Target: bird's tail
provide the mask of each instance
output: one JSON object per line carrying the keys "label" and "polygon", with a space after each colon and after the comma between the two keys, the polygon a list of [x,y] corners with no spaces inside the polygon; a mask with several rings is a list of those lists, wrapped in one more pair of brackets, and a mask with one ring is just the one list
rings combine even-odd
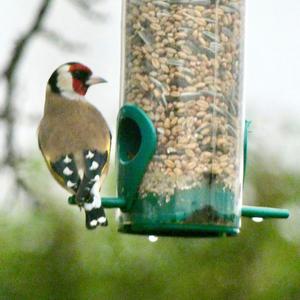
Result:
{"label": "bird's tail", "polygon": [[86,228],[89,229],[94,229],[99,225],[103,226],[107,226],[108,224],[104,209],[101,202],[101,196],[100,196],[98,184],[96,184],[91,188],[90,193],[90,197],[88,197],[89,201],[86,201],[83,205],[85,211],[86,217]]}
{"label": "bird's tail", "polygon": [[84,152],[85,165],[85,172],[78,190],[76,194],[76,200],[79,205],[84,207],[86,215],[86,227],[89,229],[94,229],[99,225],[103,226],[107,226],[108,224],[103,207],[102,206],[100,192],[101,186],[104,178],[102,173],[103,169],[107,163],[108,159],[108,154],[107,150],[104,154],[96,151],[88,150]]}
{"label": "bird's tail", "polygon": [[108,224],[104,209],[103,208],[101,205],[99,208],[94,208],[90,210],[85,209],[86,219],[86,228],[89,229],[94,229],[99,225],[103,226],[107,226]]}

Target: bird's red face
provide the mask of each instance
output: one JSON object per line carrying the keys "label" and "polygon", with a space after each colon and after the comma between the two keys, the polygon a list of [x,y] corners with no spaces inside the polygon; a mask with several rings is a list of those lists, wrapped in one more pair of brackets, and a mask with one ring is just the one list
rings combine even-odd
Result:
{"label": "bird's red face", "polygon": [[90,85],[87,84],[87,82],[91,76],[92,74],[91,70],[87,67],[79,63],[75,63],[70,65],[69,70],[72,76],[72,86],[74,91],[80,95],[85,95]]}
{"label": "bird's red face", "polygon": [[71,99],[75,99],[81,97],[85,95],[89,87],[94,84],[106,82],[107,81],[103,79],[92,75],[92,71],[86,66],[80,63],[74,62],[70,63],[67,63],[59,67],[51,76],[48,82],[52,92],[61,94],[66,97]]}

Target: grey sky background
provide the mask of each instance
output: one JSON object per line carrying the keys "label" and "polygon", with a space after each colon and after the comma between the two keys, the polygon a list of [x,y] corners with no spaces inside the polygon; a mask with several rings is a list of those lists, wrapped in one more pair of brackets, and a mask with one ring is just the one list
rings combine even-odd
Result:
{"label": "grey sky background", "polygon": [[[252,0],[247,2],[246,9],[246,33],[244,99],[246,103],[246,117],[253,122],[250,138],[250,151],[257,150],[266,154],[266,159],[275,159],[288,168],[296,168],[300,161],[298,153],[300,149],[300,99],[299,95],[300,45],[299,33],[300,23],[300,0],[291,0],[283,2],[278,0]],[[71,41],[80,41],[80,46],[77,52],[61,50],[41,36],[37,37],[27,50],[25,59],[20,70],[18,92],[17,90],[19,118],[17,142],[21,152],[28,154],[38,154],[36,135],[36,127],[43,110],[45,85],[52,71],[59,65],[67,61],[80,61],[90,66],[94,73],[107,79],[109,83],[93,87],[88,93],[87,98],[103,112],[114,134],[119,102],[121,16],[121,0],[104,0],[99,3],[98,10],[107,15],[103,23],[91,22],[80,15],[79,11],[67,1],[55,1],[48,18],[45,26],[56,31]],[[0,8],[1,31],[0,38],[0,69],[3,67],[13,47],[15,41],[23,30],[27,28],[40,4],[38,0],[23,1],[17,0],[1,1]],[[27,114],[33,117],[31,121],[27,121]],[[0,86],[0,97],[3,93],[3,86]],[[0,135],[3,131],[0,126]],[[0,145],[1,150],[5,145]]]}

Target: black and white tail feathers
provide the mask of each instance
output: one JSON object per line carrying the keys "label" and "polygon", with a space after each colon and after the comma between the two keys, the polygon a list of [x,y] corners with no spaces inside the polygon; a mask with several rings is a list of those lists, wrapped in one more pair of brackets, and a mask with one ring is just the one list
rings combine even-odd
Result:
{"label": "black and white tail feathers", "polygon": [[96,151],[88,150],[84,151],[85,173],[78,190],[76,194],[76,199],[78,203],[84,202],[83,206],[85,210],[86,216],[86,228],[91,229],[95,228],[99,225],[104,226],[108,225],[107,219],[101,202],[100,190],[102,181],[101,175],[103,169],[107,162],[108,158],[108,152],[102,153]]}
{"label": "black and white tail feathers", "polygon": [[96,151],[88,150],[83,152],[85,165],[85,171],[82,180],[80,179],[73,155],[70,154],[63,157],[58,161],[52,165],[53,171],[63,179],[64,185],[73,191],[76,196],[76,201],[79,206],[84,208],[86,216],[86,227],[89,229],[95,229],[98,225],[105,226],[109,225],[101,202],[100,190],[102,181],[101,175],[102,171],[108,160],[108,152],[102,153]]}

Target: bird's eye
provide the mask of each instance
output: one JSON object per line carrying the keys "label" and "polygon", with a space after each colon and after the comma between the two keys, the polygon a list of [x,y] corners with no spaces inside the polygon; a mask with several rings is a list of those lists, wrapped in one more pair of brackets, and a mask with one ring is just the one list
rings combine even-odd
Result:
{"label": "bird's eye", "polygon": [[85,81],[89,76],[90,75],[85,72],[81,70],[74,70],[72,73],[73,78],[74,78],[81,81]]}
{"label": "bird's eye", "polygon": [[81,75],[81,71],[77,70],[73,72],[73,74],[75,77],[79,77]]}

